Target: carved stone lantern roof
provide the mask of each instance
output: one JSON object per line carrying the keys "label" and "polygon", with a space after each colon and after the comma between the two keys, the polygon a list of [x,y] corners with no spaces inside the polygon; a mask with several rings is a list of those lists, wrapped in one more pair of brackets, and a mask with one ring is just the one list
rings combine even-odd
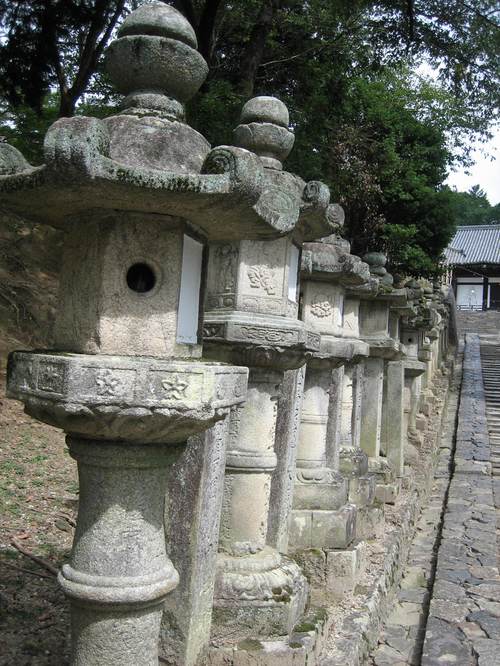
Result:
{"label": "carved stone lantern roof", "polygon": [[399,340],[399,335],[395,333],[391,336],[390,323],[390,310],[395,306],[406,306],[408,294],[405,288],[393,289],[393,277],[387,271],[385,267],[387,260],[386,256],[380,252],[369,252],[362,259],[368,264],[372,278],[378,278],[378,290],[360,292],[356,293],[361,302],[360,313],[361,337],[370,345],[370,356],[391,359],[401,358],[406,350]]}
{"label": "carved stone lantern roof", "polygon": [[[301,264],[301,272],[303,277],[308,277],[317,281],[337,282],[345,287],[359,286],[369,284],[370,274],[368,265],[355,255],[350,254],[348,242],[338,236],[332,235],[317,241],[304,243]],[[337,211],[342,209],[337,205]],[[337,213],[337,219],[341,214]]]}
{"label": "carved stone lantern roof", "polygon": [[309,239],[332,232],[337,228],[338,208],[329,203],[330,195],[328,187],[322,183],[314,181],[306,183],[298,176],[283,169],[282,162],[293,148],[294,136],[288,127],[288,110],[280,100],[266,95],[250,99],[242,109],[240,123],[233,132],[239,150],[250,151],[257,155],[263,169],[260,196],[251,209],[260,217],[273,220],[274,225],[283,229],[288,225],[288,233],[279,239],[271,241],[262,237],[256,238],[249,235],[239,242],[212,242],[210,246],[204,328],[205,350],[210,356],[243,362],[249,365],[273,365],[280,368],[297,367],[304,362],[306,353],[319,347],[319,334],[309,330],[297,317],[300,245]]}
{"label": "carved stone lantern roof", "polygon": [[[236,131],[243,147],[223,146],[212,149],[204,137],[184,122],[184,105],[197,91],[207,75],[207,65],[196,49],[196,38],[193,29],[181,14],[167,4],[155,2],[141,6],[125,19],[106,55],[106,69],[117,89],[125,95],[119,113],[104,119],[83,117],[61,118],[47,132],[44,145],[45,164],[36,167],[29,165],[20,153],[6,144],[0,144],[0,195],[2,208],[31,220],[64,228],[69,220],[94,210],[152,213],[184,218],[203,235],[211,239],[272,238],[295,231],[298,236],[311,238],[328,232],[331,228],[328,218],[329,191],[326,186],[314,182],[307,184],[290,174],[277,175],[272,189],[263,167],[273,164],[274,170],[293,142],[293,136],[285,126],[287,120],[279,104],[267,102],[248,107],[243,117],[245,124]],[[251,149],[266,153],[260,160]]]}
{"label": "carved stone lantern roof", "polygon": [[[322,239],[304,244],[301,265],[301,274],[303,282],[303,310],[306,323],[321,334],[320,349],[315,353],[310,364],[324,366],[327,362],[333,367],[368,354],[368,345],[355,336],[345,336],[343,328],[345,288],[349,286],[366,285],[370,279],[368,265],[355,255],[350,254],[350,244],[338,235],[331,235]],[[338,204],[335,211],[338,224],[343,223],[343,210]]]}

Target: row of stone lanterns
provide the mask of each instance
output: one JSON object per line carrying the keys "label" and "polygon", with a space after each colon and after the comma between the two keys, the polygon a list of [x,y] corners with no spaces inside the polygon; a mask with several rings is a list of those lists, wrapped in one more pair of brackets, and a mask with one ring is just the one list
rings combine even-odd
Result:
{"label": "row of stone lanterns", "polygon": [[[81,666],[158,664],[158,642],[168,663],[193,666],[206,656],[210,638],[288,636],[309,605],[356,584],[344,570],[359,571],[359,543],[383,531],[383,502],[395,501],[404,472],[406,428],[414,432],[420,397],[446,356],[446,311],[439,296],[417,287],[394,289],[382,255],[373,252],[361,261],[339,235],[344,215],[321,182],[305,182],[281,166],[294,144],[286,107],[273,97],[257,97],[244,104],[233,146],[211,147],[184,119],[184,104],[197,92],[208,71],[196,48],[195,32],[181,14],[164,3],[144,4],[127,17],[109,48],[106,63],[111,80],[125,97],[118,113],[103,120],[81,117],[56,121],[45,137],[45,166],[32,168],[17,151],[2,143],[0,157],[0,192],[5,210],[66,230],[60,296],[52,352],[14,352],[9,362],[8,391],[34,417],[63,429],[79,470],[80,502],[73,551],[58,578],[71,603],[72,663]],[[317,552],[322,552],[325,587],[317,586],[310,574]]]}

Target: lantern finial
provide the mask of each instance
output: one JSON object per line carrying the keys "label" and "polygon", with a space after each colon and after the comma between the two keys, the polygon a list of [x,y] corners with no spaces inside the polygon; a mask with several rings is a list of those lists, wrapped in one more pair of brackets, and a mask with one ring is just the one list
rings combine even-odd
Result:
{"label": "lantern finial", "polygon": [[118,31],[118,38],[111,43],[106,53],[106,69],[117,90],[127,96],[121,105],[129,114],[131,108],[139,115],[147,113],[181,120],[184,116],[184,103],[194,96],[205,79],[209,69],[203,57],[198,53],[196,36],[192,27],[184,16],[174,8],[161,2],[154,2],[142,5],[127,17]]}
{"label": "lantern finial", "polygon": [[250,99],[243,107],[240,119],[241,124],[236,127],[234,134],[236,145],[250,150],[258,155],[266,167],[278,170],[282,170],[282,161],[289,155],[294,143],[294,134],[288,129],[289,117],[288,110],[284,103],[276,98],[268,96],[261,96]]}

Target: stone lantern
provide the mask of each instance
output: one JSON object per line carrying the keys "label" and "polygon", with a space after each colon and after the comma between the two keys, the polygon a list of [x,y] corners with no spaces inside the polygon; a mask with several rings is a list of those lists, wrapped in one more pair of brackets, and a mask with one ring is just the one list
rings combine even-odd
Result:
{"label": "stone lantern", "polygon": [[[345,365],[333,371],[334,377],[331,399],[331,405],[337,405],[337,411],[333,410],[330,418],[334,425],[339,443],[339,470],[349,481],[349,500],[357,506],[357,537],[363,539],[373,538],[383,527],[383,511],[375,502],[376,479],[368,470],[368,456],[361,446],[361,429],[363,402],[366,396],[364,389],[364,361],[369,353],[369,346],[361,337],[360,314],[362,299],[375,297],[379,288],[379,278],[371,274],[360,284],[348,284],[345,288],[344,300],[343,337],[347,340],[354,340],[364,342],[364,351]],[[345,251],[349,252],[350,244],[344,240]]]}
{"label": "stone lantern", "polygon": [[272,476],[277,464],[275,445],[278,399],[284,372],[302,366],[308,354],[319,347],[320,336],[298,319],[300,250],[303,240],[328,233],[333,227],[328,187],[318,182],[306,183],[296,176],[283,170],[282,161],[292,149],[294,137],[288,128],[288,111],[283,103],[273,97],[257,97],[244,104],[239,125],[235,131],[236,144],[258,154],[265,171],[265,183],[261,197],[252,209],[256,215],[270,217],[290,232],[277,240],[242,240],[238,242],[215,242],[210,245],[204,327],[204,344],[207,357],[250,366],[249,387],[246,402],[232,413],[227,456],[214,609],[215,632],[219,626],[253,636],[289,633],[304,609],[307,596],[307,584],[298,566],[269,544],[268,535],[269,502]]}
{"label": "stone lantern", "polygon": [[[66,231],[59,306],[51,351],[13,353],[9,360],[8,395],[24,402],[27,414],[66,431],[70,454],[79,463],[80,503],[72,556],[58,578],[71,603],[72,663],[82,665],[156,666],[158,634],[163,602],[179,579],[166,553],[163,520],[166,471],[182,452],[187,438],[212,426],[246,398],[247,368],[201,360],[201,310],[207,240],[236,242],[242,238],[275,238],[293,228],[295,220],[252,210],[260,200],[266,180],[261,160],[249,150],[228,146],[211,149],[206,140],[184,122],[184,103],[195,94],[207,74],[207,65],[196,50],[195,32],[180,13],[162,2],[143,5],[127,17],[107,52],[106,65],[110,78],[124,98],[119,112],[105,119],[81,117],[59,119],[48,131],[45,141],[45,165],[32,168],[18,152],[3,143],[0,147],[0,195],[3,208],[33,221],[50,224]],[[294,252],[285,240],[282,251],[293,260]],[[272,420],[272,401],[261,402]],[[271,386],[275,380],[264,373],[264,386]],[[312,208],[304,201],[305,214]]]}
{"label": "stone lantern", "polygon": [[362,338],[369,344],[370,352],[365,362],[364,383],[364,395],[361,424],[361,446],[369,457],[369,468],[377,477],[377,496],[381,501],[393,502],[399,488],[399,479],[403,474],[404,460],[403,397],[404,373],[402,360],[405,350],[399,338],[399,319],[393,316],[392,308],[405,305],[407,300],[407,291],[403,288],[397,289],[392,286],[393,280],[385,267],[386,259],[382,253],[370,252],[363,258],[370,266],[371,274],[380,278],[380,286],[376,295],[360,299],[360,330]]}
{"label": "stone lantern", "polygon": [[[343,338],[344,299],[346,286],[365,284],[370,278],[368,266],[357,257],[350,254],[343,241],[336,236],[330,236],[318,241],[304,244],[302,259],[302,277],[303,319],[305,324],[321,336],[320,348],[308,358],[300,425],[290,537],[290,545],[297,554],[311,581],[313,602],[321,603],[338,590],[339,584],[335,562],[339,550],[348,549],[356,535],[356,505],[349,503],[349,482],[339,471],[339,442],[332,413],[339,406],[331,400],[334,378],[332,371],[349,363],[358,361],[368,353],[368,345],[355,337]],[[311,572],[320,568],[318,584]],[[324,564],[323,568],[318,565],[318,552]]]}
{"label": "stone lantern", "polygon": [[418,359],[419,349],[419,342],[423,337],[423,333],[419,330],[415,312],[411,315],[405,316],[402,321],[401,338],[407,351],[407,355],[404,364],[404,426],[407,437],[405,457],[408,463],[414,463],[418,454],[414,448],[415,441],[419,439],[416,427],[416,419],[419,407],[419,399],[421,391],[421,376],[425,371],[426,365]]}

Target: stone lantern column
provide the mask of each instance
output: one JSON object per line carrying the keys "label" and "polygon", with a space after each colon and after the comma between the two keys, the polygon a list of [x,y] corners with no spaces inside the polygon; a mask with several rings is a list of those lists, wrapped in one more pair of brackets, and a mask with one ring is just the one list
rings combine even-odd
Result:
{"label": "stone lantern column", "polygon": [[[340,444],[339,457],[340,472],[349,479],[349,500],[358,507],[357,518],[357,537],[362,538],[372,538],[383,529],[383,510],[375,503],[376,477],[368,471],[368,456],[361,446],[361,430],[363,401],[366,396],[364,389],[364,360],[370,351],[367,344],[364,355],[354,359],[334,372],[335,395],[339,403],[339,410],[332,420]],[[347,289],[344,304],[344,338],[360,340],[361,328],[361,298],[378,293],[378,279],[371,275],[369,280],[358,286],[351,286]]]}
{"label": "stone lantern column", "polygon": [[405,384],[404,393],[404,422],[408,440],[406,444],[406,457],[409,463],[414,462],[417,454],[414,448],[414,445],[418,439],[418,433],[416,429],[416,418],[419,406],[419,400],[421,389],[421,376],[425,371],[425,364],[418,359],[419,349],[419,342],[422,338],[422,332],[415,326],[413,317],[404,317],[401,333],[401,339],[406,349],[407,354],[404,364],[404,380]]}
{"label": "stone lantern column", "polygon": [[294,136],[288,129],[288,110],[278,99],[259,96],[246,103],[242,110],[241,123],[235,130],[235,139],[239,145],[258,154],[265,169],[264,192],[254,208],[256,214],[270,216],[282,223],[284,236],[274,241],[246,240],[236,243],[212,243],[210,248],[204,330],[205,350],[208,357],[250,366],[248,400],[232,414],[227,454],[225,482],[214,606],[214,633],[224,635],[230,630],[242,636],[281,635],[289,633],[304,609],[307,596],[307,584],[298,566],[269,544],[268,533],[271,481],[277,462],[275,446],[278,400],[284,372],[304,365],[308,351],[319,348],[319,335],[307,330],[303,322],[297,319],[299,295],[298,287],[300,248],[306,228],[308,234],[323,235],[333,227],[328,220],[329,189],[319,183],[306,183],[282,169],[282,161],[291,150]]}
{"label": "stone lantern column", "polygon": [[[363,284],[369,276],[367,266],[357,258],[339,249],[336,237],[327,237],[321,242],[305,243],[302,262],[303,319],[307,325],[321,335],[320,349],[308,359],[299,440],[296,479],[294,492],[292,528],[295,534],[294,547],[345,548],[352,540],[354,532],[353,526],[354,506],[348,504],[347,482],[338,471],[338,442],[329,438],[328,426],[332,378],[332,371],[364,355],[368,346],[360,340],[343,338],[343,320],[345,284]],[[314,525],[319,522],[323,529],[314,530]]]}
{"label": "stone lantern column", "polygon": [[[49,130],[44,145],[46,164],[32,168],[14,148],[0,144],[0,194],[3,208],[36,222],[48,223],[66,231],[61,274],[61,289],[52,350],[13,353],[9,360],[8,395],[23,402],[28,415],[65,430],[71,456],[77,461],[80,481],[80,504],[71,559],[58,576],[71,605],[72,663],[80,665],[152,666],[158,664],[158,634],[164,599],[178,583],[178,573],[167,555],[164,527],[164,504],[168,469],[183,452],[187,438],[210,428],[245,400],[248,369],[201,360],[201,305],[206,240],[227,239],[233,243],[244,237],[273,238],[282,233],[281,221],[254,214],[253,206],[261,197],[264,171],[261,161],[250,151],[228,146],[211,149],[206,140],[184,122],[184,103],[195,94],[207,74],[206,63],[196,50],[195,32],[181,14],[163,2],[143,5],[128,16],[108,50],[106,64],[110,79],[124,96],[120,112],[103,120],[81,117],[59,119]],[[274,386],[275,377],[268,375],[266,387]],[[262,407],[273,409],[264,399]]]}
{"label": "stone lantern column", "polygon": [[361,425],[361,447],[369,457],[369,468],[377,477],[377,498],[385,502],[394,502],[399,490],[399,479],[403,474],[403,365],[401,359],[404,353],[404,348],[400,342],[397,322],[391,315],[390,307],[406,303],[406,289],[393,289],[393,278],[385,269],[386,257],[380,253],[372,252],[363,257],[369,263],[371,272],[381,280],[378,294],[361,299],[360,315],[361,337],[370,345],[370,355],[365,362],[363,402]]}
{"label": "stone lantern column", "polygon": [[305,324],[321,335],[320,349],[308,359],[299,435],[290,538],[290,546],[306,571],[311,584],[313,602],[320,603],[327,601],[328,595],[343,591],[338,568],[338,551],[349,549],[356,535],[356,505],[349,503],[349,482],[339,471],[339,441],[329,426],[333,385],[332,371],[367,353],[368,345],[354,338],[348,340],[343,337],[343,320],[345,284],[363,284],[369,277],[368,266],[349,253],[337,237],[331,236],[320,241],[305,244],[302,259],[302,282],[303,316]]}

